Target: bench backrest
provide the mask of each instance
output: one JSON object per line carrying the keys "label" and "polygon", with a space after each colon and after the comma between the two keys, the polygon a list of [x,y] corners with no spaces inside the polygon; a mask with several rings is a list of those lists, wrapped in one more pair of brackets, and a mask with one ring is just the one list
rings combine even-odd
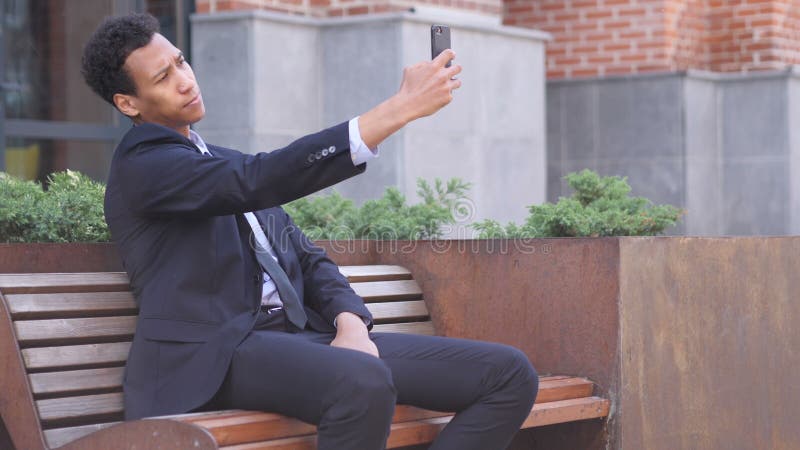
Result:
{"label": "bench backrest", "polygon": [[[0,274],[0,365],[0,385],[6,393],[0,393],[0,410],[17,447],[26,449],[55,448],[123,418],[122,382],[124,367],[135,328],[138,311],[125,273],[71,273],[67,274]],[[374,331],[433,334],[434,330],[419,287],[407,269],[397,266],[341,266],[356,293],[363,297],[375,320]]]}

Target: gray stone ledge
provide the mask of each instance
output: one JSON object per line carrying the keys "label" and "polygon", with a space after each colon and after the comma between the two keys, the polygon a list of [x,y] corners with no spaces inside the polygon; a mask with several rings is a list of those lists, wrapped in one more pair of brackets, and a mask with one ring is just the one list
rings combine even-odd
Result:
{"label": "gray stone ledge", "polygon": [[726,82],[757,79],[771,79],[794,78],[800,78],[800,65],[795,65],[783,69],[764,71],[736,72],[737,73],[717,72],[693,69],[681,71],[673,71],[655,72],[589,77],[583,77],[575,79],[559,79],[546,81],[550,85],[562,85],[592,83],[599,81],[609,82],[678,77],[685,77],[700,80]]}
{"label": "gray stone ledge", "polygon": [[745,79],[749,80],[754,79],[772,79],[776,78],[780,79],[788,77],[793,78],[800,78],[800,66],[794,65],[783,69],[764,71],[736,72],[737,73],[716,72],[700,70],[689,70],[683,73],[690,78],[711,81],[740,81]]}
{"label": "gray stone ledge", "polygon": [[[393,22],[406,21],[422,23],[434,23],[442,21],[442,14],[426,10],[363,15],[347,17],[331,18],[317,18],[260,10],[252,10],[248,11],[229,11],[210,14],[192,14],[191,19],[192,23],[209,22],[236,21],[250,19],[257,19],[297,25],[324,27],[332,27],[366,23]],[[552,36],[548,33],[536,30],[486,23],[479,23],[472,19],[454,15],[452,20],[448,21],[447,25],[468,30],[539,41],[552,41]]]}

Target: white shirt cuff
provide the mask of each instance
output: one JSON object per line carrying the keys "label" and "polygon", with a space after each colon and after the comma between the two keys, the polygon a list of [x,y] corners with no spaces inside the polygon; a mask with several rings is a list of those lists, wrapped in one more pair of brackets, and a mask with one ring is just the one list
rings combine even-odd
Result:
{"label": "white shirt cuff", "polygon": [[359,117],[357,116],[349,121],[349,136],[351,156],[354,165],[359,165],[378,157],[378,148],[372,150],[363,142],[360,131],[358,121]]}

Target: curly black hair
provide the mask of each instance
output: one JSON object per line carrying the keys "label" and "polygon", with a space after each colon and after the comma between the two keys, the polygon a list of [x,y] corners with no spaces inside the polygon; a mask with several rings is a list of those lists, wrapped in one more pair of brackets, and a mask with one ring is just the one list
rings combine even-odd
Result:
{"label": "curly black hair", "polygon": [[134,50],[146,46],[151,40],[154,34],[159,32],[159,24],[157,19],[150,14],[136,13],[123,16],[106,18],[90,37],[84,48],[82,60],[82,73],[86,82],[92,90],[109,103],[114,105],[113,96],[118,93],[129,95],[136,95],[136,87],[133,81],[123,66],[127,58]]}

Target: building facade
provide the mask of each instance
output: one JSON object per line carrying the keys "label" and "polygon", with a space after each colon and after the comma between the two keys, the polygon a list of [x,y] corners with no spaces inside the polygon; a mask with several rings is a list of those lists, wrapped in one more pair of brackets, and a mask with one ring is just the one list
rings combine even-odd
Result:
{"label": "building facade", "polygon": [[104,180],[113,147],[130,123],[87,89],[79,73],[81,45],[104,15],[146,10],[159,17],[164,33],[189,55],[204,91],[209,114],[196,128],[210,141],[252,152],[277,148],[295,138],[360,114],[398,89],[403,66],[429,57],[428,27],[432,22],[451,25],[464,85],[451,105],[438,115],[418,121],[388,140],[367,173],[336,188],[358,201],[379,196],[385,186],[396,186],[413,200],[416,179],[460,177],[473,183],[471,209],[463,224],[481,218],[520,221],[527,214],[525,206],[568,195],[562,176],[587,167],[605,174],[628,176],[636,194],[684,207],[688,214],[673,234],[795,234],[800,232],[800,79],[794,66],[800,61],[800,0],[117,0],[88,0],[73,8],[64,0],[5,0],[0,7],[0,169],[30,179],[42,179],[49,172],[71,168]]}
{"label": "building facade", "polygon": [[682,224],[673,233],[705,235],[800,234],[800,79],[795,65],[800,63],[800,0],[546,0],[536,1],[510,0],[505,3],[504,23],[547,31],[554,37],[547,47],[548,200],[554,200],[568,192],[561,178],[572,171],[590,167],[605,175],[627,175],[635,192],[659,202],[681,205],[687,212]]}

